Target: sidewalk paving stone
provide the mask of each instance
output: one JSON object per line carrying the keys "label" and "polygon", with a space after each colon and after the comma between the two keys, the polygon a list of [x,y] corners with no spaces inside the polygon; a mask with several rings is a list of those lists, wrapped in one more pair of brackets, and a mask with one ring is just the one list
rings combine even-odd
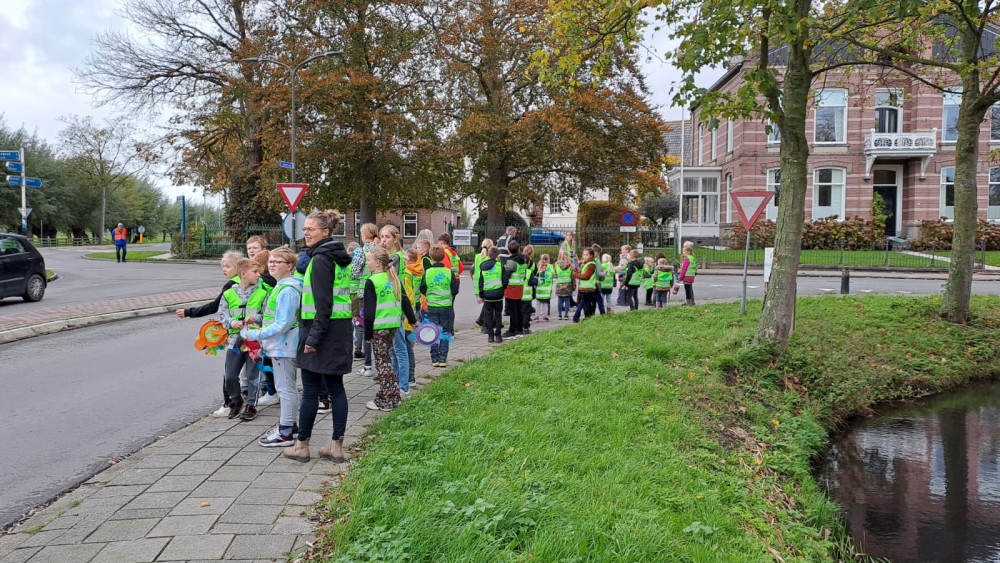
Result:
{"label": "sidewalk paving stone", "polygon": [[260,489],[248,488],[241,496],[237,498],[235,504],[250,505],[277,505],[284,506],[287,502],[293,493],[295,489],[274,489],[264,488]]}
{"label": "sidewalk paving stone", "polygon": [[160,522],[160,518],[145,518],[147,519],[114,520],[103,523],[84,541],[87,543],[103,543],[114,541],[133,540],[143,538]]}
{"label": "sidewalk paving stone", "polygon": [[160,555],[159,560],[219,560],[224,556],[233,539],[234,534],[219,534],[211,535],[174,536],[165,550]]}
{"label": "sidewalk paving stone", "polygon": [[106,546],[102,543],[94,543],[92,544],[51,545],[46,547],[29,559],[33,563],[84,563],[89,561]]}
{"label": "sidewalk paving stone", "polygon": [[233,498],[225,498],[189,497],[180,503],[170,511],[169,515],[174,516],[207,515],[221,515],[231,506],[235,499]]}
{"label": "sidewalk paving stone", "polygon": [[249,485],[250,481],[208,481],[193,490],[192,496],[214,498],[212,497],[235,498],[241,494]]}
{"label": "sidewalk paving stone", "polygon": [[234,539],[232,544],[226,554],[226,559],[240,559],[251,558],[255,559],[284,558],[291,550],[296,538],[292,536],[278,535],[238,535]]}
{"label": "sidewalk paving stone", "polygon": [[146,563],[153,562],[163,549],[170,538],[149,538],[126,541],[117,541],[109,542],[90,563]]}
{"label": "sidewalk paving stone", "polygon": [[219,523],[254,524],[274,524],[285,505],[233,504],[219,519]]}
{"label": "sidewalk paving stone", "polygon": [[166,516],[148,533],[148,537],[153,537],[206,534],[219,517],[216,515],[195,515],[191,516]]}
{"label": "sidewalk paving stone", "polygon": [[190,491],[202,484],[205,480],[206,476],[201,475],[197,476],[166,476],[162,478],[148,487],[147,492],[165,492]]}
{"label": "sidewalk paving stone", "polygon": [[124,509],[167,509],[172,508],[187,496],[187,491],[179,491],[177,492],[149,492],[143,493],[134,498],[129,504],[125,505]]}

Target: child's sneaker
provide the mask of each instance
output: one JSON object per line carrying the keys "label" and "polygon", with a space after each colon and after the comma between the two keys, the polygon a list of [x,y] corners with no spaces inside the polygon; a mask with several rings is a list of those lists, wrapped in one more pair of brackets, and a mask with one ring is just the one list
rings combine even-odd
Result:
{"label": "child's sneaker", "polygon": [[488,339],[488,343],[494,343],[495,341],[495,339],[493,335],[489,335]]}
{"label": "child's sneaker", "polygon": [[227,417],[229,413],[230,409],[229,404],[224,404],[217,410],[212,412],[210,416],[214,418],[218,418]]}
{"label": "child's sneaker", "polygon": [[357,375],[366,376],[373,376],[373,368],[370,366],[363,366],[356,371]]}
{"label": "child's sneaker", "polygon": [[542,319],[543,321],[548,322],[550,321],[549,317],[545,316]]}
{"label": "child's sneaker", "polygon": [[278,428],[273,428],[269,433],[258,441],[259,445],[265,447],[269,447],[290,446],[294,444],[294,439],[292,434],[285,435],[281,434]]}
{"label": "child's sneaker", "polygon": [[332,410],[331,402],[327,399],[320,399],[317,414],[329,414]]}
{"label": "child's sneaker", "polygon": [[241,397],[235,401],[231,402],[228,415],[227,414],[228,419],[233,419],[239,416],[244,404],[244,403]]}
{"label": "child's sneaker", "polygon": [[256,408],[250,405],[247,405],[244,410],[239,416],[240,419],[244,421],[251,421],[255,419],[257,415],[257,411]]}
{"label": "child's sneaker", "polygon": [[448,365],[446,361],[441,361],[443,362],[438,362],[438,367],[446,368]]}

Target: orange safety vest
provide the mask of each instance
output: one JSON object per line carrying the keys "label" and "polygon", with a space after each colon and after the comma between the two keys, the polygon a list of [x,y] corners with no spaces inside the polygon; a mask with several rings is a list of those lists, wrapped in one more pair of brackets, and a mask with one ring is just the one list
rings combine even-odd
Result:
{"label": "orange safety vest", "polygon": [[122,240],[127,242],[127,231],[124,227],[120,229],[115,227],[113,237],[114,241]]}

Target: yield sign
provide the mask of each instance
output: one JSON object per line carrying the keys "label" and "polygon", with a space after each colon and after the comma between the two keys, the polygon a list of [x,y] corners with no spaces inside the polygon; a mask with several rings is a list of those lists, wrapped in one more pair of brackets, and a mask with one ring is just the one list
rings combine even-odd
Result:
{"label": "yield sign", "polygon": [[277,187],[288,207],[290,212],[294,212],[308,188],[309,184],[278,183]]}
{"label": "yield sign", "polygon": [[748,232],[764,210],[775,193],[768,191],[741,191],[739,192],[730,192],[736,208],[738,210],[742,223]]}

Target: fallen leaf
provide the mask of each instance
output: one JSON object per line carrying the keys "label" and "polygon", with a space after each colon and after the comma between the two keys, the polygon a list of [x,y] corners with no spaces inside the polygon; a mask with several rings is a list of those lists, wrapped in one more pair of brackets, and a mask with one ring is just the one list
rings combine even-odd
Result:
{"label": "fallen leaf", "polygon": [[209,502],[204,502],[200,504],[200,507],[207,507],[211,506],[211,503]]}
{"label": "fallen leaf", "polygon": [[470,387],[474,385],[474,382],[468,382],[464,384],[466,387]]}
{"label": "fallen leaf", "polygon": [[611,358],[618,358],[619,356],[616,352],[612,352],[611,356],[613,357]]}

